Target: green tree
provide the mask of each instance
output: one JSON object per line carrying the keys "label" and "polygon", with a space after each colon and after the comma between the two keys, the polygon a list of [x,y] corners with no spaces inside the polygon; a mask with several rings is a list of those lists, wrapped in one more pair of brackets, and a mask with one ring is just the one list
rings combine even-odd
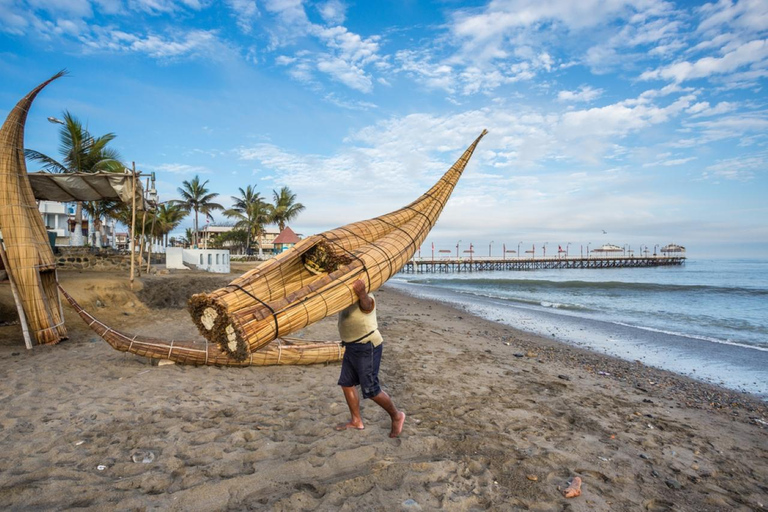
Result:
{"label": "green tree", "polygon": [[104,200],[100,201],[88,201],[83,203],[83,209],[88,215],[91,220],[95,240],[88,240],[96,247],[102,247],[102,233],[103,219],[113,218],[118,219],[115,215],[116,208],[118,207],[118,201],[110,200]]}
{"label": "green tree", "polygon": [[192,247],[192,246],[194,242],[195,236],[194,232],[192,228],[186,228],[185,233],[185,245]]}
{"label": "green tree", "polygon": [[249,185],[245,190],[239,187],[240,196],[232,196],[233,202],[233,207],[223,212],[225,216],[236,220],[235,227],[246,231],[249,235],[247,248],[250,248],[250,241],[255,238],[257,242],[259,258],[263,258],[263,252],[262,241],[264,229],[264,225],[271,221],[271,210],[270,205],[263,201],[259,193],[255,191],[253,186]]}
{"label": "green tree", "polygon": [[199,232],[199,213],[202,213],[212,220],[211,212],[224,209],[221,205],[211,201],[220,194],[214,193],[210,193],[206,187],[208,180],[202,183],[200,181],[199,176],[196,175],[191,181],[184,181],[181,187],[177,189],[182,198],[181,200],[175,200],[171,203],[181,205],[188,213],[194,211],[195,215],[194,230],[194,236],[191,242],[193,247],[197,247],[197,236]]}
{"label": "green tree", "polygon": [[273,197],[274,203],[270,208],[271,217],[270,221],[278,224],[280,231],[284,229],[286,224],[298,216],[306,207],[302,204],[296,202],[296,194],[291,191],[289,187],[285,186],[278,191],[273,190]]}
{"label": "green tree", "polygon": [[[80,121],[68,111],[64,111],[64,122],[59,131],[59,152],[62,157],[61,163],[51,157],[32,149],[25,149],[26,159],[43,164],[45,170],[56,173],[90,173],[102,171],[111,172],[122,172],[124,166],[119,160],[119,155],[116,150],[108,147],[109,143],[115,139],[116,135],[112,133],[108,133],[100,137],[94,137]],[[82,231],[80,227],[82,223],[83,203],[78,201],[76,207],[75,222],[76,226],[71,245],[83,245]]]}
{"label": "green tree", "polygon": [[156,213],[155,236],[164,237],[166,247],[168,241],[167,239],[170,232],[174,230],[181,222],[187,213],[181,205],[168,202],[164,202],[159,205]]}

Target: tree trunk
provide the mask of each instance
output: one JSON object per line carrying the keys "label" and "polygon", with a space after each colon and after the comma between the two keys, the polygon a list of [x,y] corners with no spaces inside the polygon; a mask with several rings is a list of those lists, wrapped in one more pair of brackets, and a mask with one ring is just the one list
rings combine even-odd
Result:
{"label": "tree trunk", "polygon": [[198,239],[198,232],[199,234],[198,227],[198,211],[199,210],[195,209],[195,228],[194,239],[192,247],[193,249],[197,249],[198,247],[197,243]]}

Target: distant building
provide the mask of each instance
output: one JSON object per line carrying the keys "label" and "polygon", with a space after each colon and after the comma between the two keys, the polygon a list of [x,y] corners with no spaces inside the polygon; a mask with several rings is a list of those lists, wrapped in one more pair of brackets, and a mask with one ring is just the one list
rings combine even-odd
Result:
{"label": "distant building", "polygon": [[278,235],[273,241],[274,253],[278,254],[292,247],[300,241],[300,237],[290,229],[287,225]]}
{"label": "distant building", "polygon": [[119,250],[129,250],[130,243],[129,238],[129,233],[125,232],[119,232],[115,234],[115,247]]}
{"label": "distant building", "polygon": [[[208,248],[211,243],[212,239],[220,234],[234,230],[234,226],[223,226],[207,225],[198,232],[198,244],[199,248]],[[276,254],[274,242],[280,232],[273,228],[266,228],[262,236],[262,249],[264,253],[269,255]],[[257,243],[254,239],[252,248],[256,251]]]}
{"label": "distant building", "polygon": [[[70,246],[70,239],[75,228],[75,223],[76,203],[72,202],[66,203],[42,200],[38,202],[38,208],[40,212],[47,231],[55,233],[56,238],[55,246]],[[111,223],[104,221],[101,226],[102,246],[114,246],[114,222]],[[95,240],[89,240],[89,221],[86,214],[80,227],[82,231],[84,242],[94,244]]]}
{"label": "distant building", "polygon": [[[74,219],[75,211],[75,203],[63,203],[51,201],[39,201],[38,208],[40,212],[47,231],[56,233],[56,246],[68,246],[71,231],[70,218]],[[86,229],[86,237],[87,235],[87,227]]]}
{"label": "distant building", "polygon": [[678,253],[683,253],[687,250],[683,246],[675,244],[670,244],[666,246],[665,246],[660,249],[660,252],[665,254]]}

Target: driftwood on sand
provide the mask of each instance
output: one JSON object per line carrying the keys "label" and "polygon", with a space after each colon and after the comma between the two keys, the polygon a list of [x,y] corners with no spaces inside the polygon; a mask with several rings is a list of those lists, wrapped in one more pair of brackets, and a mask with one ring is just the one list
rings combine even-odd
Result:
{"label": "driftwood on sand", "polygon": [[339,361],[343,357],[344,349],[339,342],[307,342],[291,338],[279,339],[252,353],[245,360],[236,360],[220,350],[216,344],[181,340],[167,340],[123,333],[107,326],[82,308],[62,287],[58,288],[70,304],[91,329],[116,350],[156,359],[167,359],[181,364],[223,366],[304,365]]}

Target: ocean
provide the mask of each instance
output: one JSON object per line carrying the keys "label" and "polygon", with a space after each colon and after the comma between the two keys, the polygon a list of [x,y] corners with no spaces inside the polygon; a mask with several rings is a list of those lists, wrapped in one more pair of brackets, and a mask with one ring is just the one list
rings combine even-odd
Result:
{"label": "ocean", "polygon": [[412,295],[453,304],[481,317],[565,342],[682,374],[731,389],[751,393],[768,400],[768,260],[705,260],[690,259],[681,267],[504,271],[440,274],[399,274],[389,281],[390,285]]}

